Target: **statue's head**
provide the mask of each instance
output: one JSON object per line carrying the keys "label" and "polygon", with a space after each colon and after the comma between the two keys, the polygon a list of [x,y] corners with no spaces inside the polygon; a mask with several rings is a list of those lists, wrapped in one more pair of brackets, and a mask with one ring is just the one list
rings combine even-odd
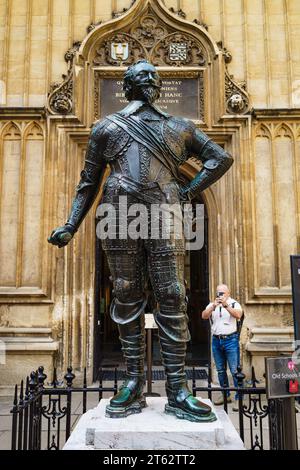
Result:
{"label": "statue's head", "polygon": [[123,89],[125,92],[125,96],[128,101],[135,100],[139,100],[152,103],[160,97],[161,80],[155,67],[146,60],[140,60],[129,67],[124,74],[124,80]]}

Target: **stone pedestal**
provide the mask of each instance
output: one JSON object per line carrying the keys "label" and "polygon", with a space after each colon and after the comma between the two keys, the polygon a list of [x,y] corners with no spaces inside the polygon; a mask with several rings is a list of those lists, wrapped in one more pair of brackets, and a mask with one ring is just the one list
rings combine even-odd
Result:
{"label": "stone pedestal", "polygon": [[217,420],[210,423],[197,423],[179,419],[171,415],[164,414],[164,407],[167,402],[166,398],[156,397],[147,397],[147,407],[139,414],[131,415],[126,418],[113,419],[105,417],[105,408],[110,400],[103,399],[96,408],[90,410],[82,416],[64,447],[64,450],[88,450],[92,449],[119,450],[187,450],[203,449],[218,450],[231,449],[241,450],[245,447],[238,434],[224,410],[217,411],[213,406],[210,400],[205,399],[201,400],[210,405],[217,416]]}

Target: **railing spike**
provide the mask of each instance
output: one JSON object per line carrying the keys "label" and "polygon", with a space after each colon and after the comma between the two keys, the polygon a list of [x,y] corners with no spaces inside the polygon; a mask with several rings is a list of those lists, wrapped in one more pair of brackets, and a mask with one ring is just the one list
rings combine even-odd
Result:
{"label": "railing spike", "polygon": [[32,394],[33,394],[35,390],[37,385],[37,381],[36,372],[34,371],[33,370],[30,374],[29,385],[31,395]]}
{"label": "railing spike", "polygon": [[45,379],[46,381],[47,376],[44,372],[44,368],[43,366],[39,366],[38,371],[38,382],[40,387],[43,387],[44,385]]}
{"label": "railing spike", "polygon": [[18,387],[16,383],[15,387],[14,394],[13,408],[9,412],[12,413],[12,423],[11,442],[11,450],[16,450],[17,436],[17,430],[18,410]]}
{"label": "railing spike", "polygon": [[88,387],[87,386],[87,377],[86,366],[84,369],[83,385],[84,388]]}
{"label": "railing spike", "polygon": [[72,383],[75,377],[75,373],[74,375],[72,371],[73,370],[71,366],[70,366],[68,367],[67,368],[67,372],[64,377],[64,378],[66,381],[68,387],[72,387]]}
{"label": "railing spike", "polygon": [[254,366],[252,366],[251,371],[251,379],[252,387],[255,388],[256,388],[256,384],[260,383],[259,382],[256,377],[255,372]]}
{"label": "railing spike", "polygon": [[58,387],[57,386],[57,371],[56,367],[54,367],[53,372],[53,381],[52,383],[54,388]]}
{"label": "railing spike", "polygon": [[25,392],[24,399],[27,401],[29,398],[29,378],[27,375],[26,379]]}
{"label": "railing spike", "polygon": [[24,393],[23,395],[23,391],[24,383],[22,379],[21,381],[20,391],[19,400],[19,404],[23,403]]}
{"label": "railing spike", "polygon": [[87,377],[86,366],[84,369],[83,386],[83,415],[86,411],[87,403]]}
{"label": "railing spike", "polygon": [[17,406],[18,402],[18,388],[17,384],[15,385],[14,398],[13,405],[16,406]]}
{"label": "railing spike", "polygon": [[246,376],[245,375],[242,371],[242,369],[240,365],[237,366],[237,371],[235,375],[236,378],[238,383],[238,387],[243,387],[243,382]]}

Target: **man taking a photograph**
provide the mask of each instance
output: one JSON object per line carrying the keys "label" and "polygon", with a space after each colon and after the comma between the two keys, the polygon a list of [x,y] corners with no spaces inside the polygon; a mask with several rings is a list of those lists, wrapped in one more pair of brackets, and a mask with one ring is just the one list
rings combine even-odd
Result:
{"label": "man taking a photograph", "polygon": [[[223,284],[217,286],[216,299],[208,305],[202,313],[202,319],[210,319],[212,338],[212,351],[217,370],[219,382],[221,387],[229,387],[228,377],[226,369],[228,364],[230,370],[233,378],[234,386],[237,387],[237,380],[235,376],[240,361],[239,338],[239,323],[243,314],[241,306],[236,300],[230,297],[230,292],[227,285]],[[233,411],[238,411],[238,395],[236,392],[233,407]],[[214,401],[214,405],[222,405],[224,402],[222,395],[218,400]],[[228,403],[231,403],[230,391],[227,392]]]}

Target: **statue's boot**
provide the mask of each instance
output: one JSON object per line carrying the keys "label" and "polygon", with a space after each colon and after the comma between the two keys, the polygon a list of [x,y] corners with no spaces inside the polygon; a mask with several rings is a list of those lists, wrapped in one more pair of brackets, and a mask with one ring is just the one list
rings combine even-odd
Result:
{"label": "statue's boot", "polygon": [[106,408],[106,416],[114,418],[122,418],[134,413],[140,413],[146,405],[145,397],[142,394],[145,382],[144,375],[145,336],[144,325],[144,314],[129,323],[118,325],[121,344],[127,367],[126,376],[124,382],[121,386],[117,394],[110,400],[110,404]]}
{"label": "statue's boot", "polygon": [[[165,412],[190,421],[209,422],[214,421],[217,419],[210,406],[194,397],[187,384],[186,374],[184,369],[185,365],[187,338],[184,326],[180,331],[180,325],[172,319],[168,326],[167,322],[162,322],[162,316],[158,314],[158,324],[165,323],[163,330],[159,328],[160,343],[162,359],[167,378],[166,385],[166,390],[168,402],[165,406]],[[172,329],[172,323],[176,326],[176,335]]]}

